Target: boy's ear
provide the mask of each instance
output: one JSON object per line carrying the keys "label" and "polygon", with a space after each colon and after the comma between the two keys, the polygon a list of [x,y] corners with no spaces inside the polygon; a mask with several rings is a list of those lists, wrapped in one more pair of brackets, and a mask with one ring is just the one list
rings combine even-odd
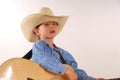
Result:
{"label": "boy's ear", "polygon": [[33,31],[36,35],[39,35],[40,33],[38,29],[39,28],[34,28]]}

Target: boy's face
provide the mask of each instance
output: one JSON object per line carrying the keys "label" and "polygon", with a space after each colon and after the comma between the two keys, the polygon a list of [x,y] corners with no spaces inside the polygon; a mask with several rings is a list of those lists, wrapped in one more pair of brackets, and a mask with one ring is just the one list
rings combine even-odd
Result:
{"label": "boy's face", "polygon": [[57,34],[59,30],[58,23],[53,21],[47,21],[49,22],[45,22],[41,24],[40,25],[39,27],[34,29],[34,31],[36,34],[37,35],[42,39],[42,38],[45,39],[53,39]]}

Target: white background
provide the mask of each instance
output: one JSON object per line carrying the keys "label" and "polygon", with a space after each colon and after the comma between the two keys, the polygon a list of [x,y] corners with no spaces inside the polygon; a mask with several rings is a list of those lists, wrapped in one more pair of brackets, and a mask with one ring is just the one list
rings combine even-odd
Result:
{"label": "white background", "polygon": [[55,15],[66,15],[70,16],[64,28],[60,34],[55,38],[55,44],[65,49],[71,53],[74,57],[78,63],[79,68],[81,68],[85,70],[90,76],[96,77],[100,77],[111,78],[120,77],[120,0],[4,0],[0,1],[0,53],[0,64],[1,64],[5,61],[11,58],[17,57],[21,57],[29,51],[32,47],[32,43],[28,42],[23,35],[22,31],[21,30],[21,22],[24,17],[30,14],[38,12],[41,7],[48,7],[52,9]]}

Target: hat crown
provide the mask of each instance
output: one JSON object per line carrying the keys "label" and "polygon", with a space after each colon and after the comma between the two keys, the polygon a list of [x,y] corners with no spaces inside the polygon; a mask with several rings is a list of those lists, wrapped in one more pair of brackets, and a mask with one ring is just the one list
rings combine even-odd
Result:
{"label": "hat crown", "polygon": [[46,7],[43,7],[42,9],[41,7],[40,14],[53,16],[53,14],[52,10]]}

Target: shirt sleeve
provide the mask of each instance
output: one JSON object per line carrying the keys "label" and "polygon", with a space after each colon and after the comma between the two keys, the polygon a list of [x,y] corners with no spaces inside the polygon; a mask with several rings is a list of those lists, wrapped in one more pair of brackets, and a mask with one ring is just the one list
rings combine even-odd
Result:
{"label": "shirt sleeve", "polygon": [[63,55],[63,56],[65,60],[67,63],[68,64],[72,67],[77,74],[78,76],[78,80],[94,80],[96,79],[92,77],[87,75],[87,73],[83,70],[79,68],[78,69],[78,65],[73,56],[68,52],[64,50],[62,50],[63,52],[62,51]]}

